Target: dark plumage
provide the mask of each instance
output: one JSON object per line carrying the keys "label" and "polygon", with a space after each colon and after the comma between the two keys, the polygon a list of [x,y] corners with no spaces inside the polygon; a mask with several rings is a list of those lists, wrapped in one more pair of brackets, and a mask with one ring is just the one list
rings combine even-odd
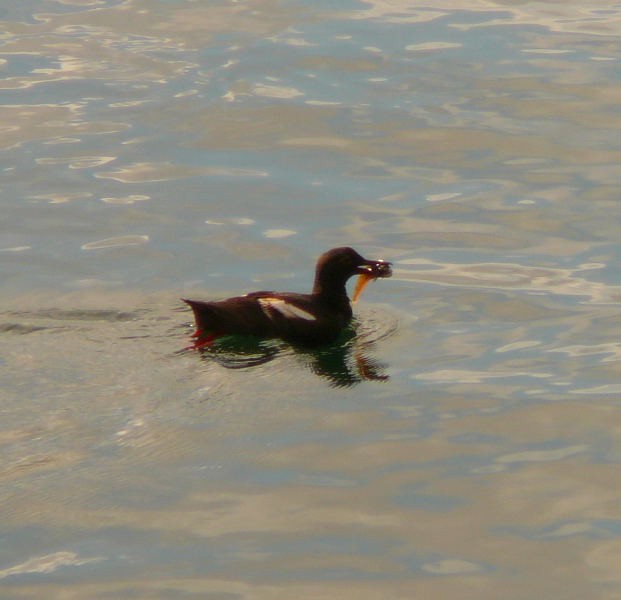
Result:
{"label": "dark plumage", "polygon": [[262,338],[279,338],[295,343],[315,345],[334,341],[352,318],[352,308],[346,289],[347,280],[354,275],[360,275],[367,280],[392,276],[391,263],[381,260],[366,260],[350,247],[340,247],[328,251],[320,256],[317,262],[313,288],[310,294],[261,291],[219,301],[209,302],[184,299],[194,312],[196,324],[196,347],[201,347],[224,335],[250,335]]}

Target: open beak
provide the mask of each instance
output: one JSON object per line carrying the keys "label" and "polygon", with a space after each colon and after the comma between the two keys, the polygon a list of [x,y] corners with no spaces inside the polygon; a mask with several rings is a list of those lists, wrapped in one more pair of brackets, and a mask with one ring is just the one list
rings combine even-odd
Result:
{"label": "open beak", "polygon": [[383,260],[365,260],[361,265],[357,267],[357,272],[359,276],[355,287],[352,299],[352,303],[356,303],[362,292],[369,282],[377,279],[378,278],[386,278],[392,276],[392,267],[391,263]]}

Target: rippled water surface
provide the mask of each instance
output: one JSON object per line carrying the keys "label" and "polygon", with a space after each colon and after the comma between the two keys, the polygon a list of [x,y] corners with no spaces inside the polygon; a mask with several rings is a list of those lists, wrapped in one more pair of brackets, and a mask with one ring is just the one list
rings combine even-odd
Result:
{"label": "rippled water surface", "polygon": [[[0,412],[0,597],[5,598],[169,598],[258,599],[325,598],[618,599],[621,582],[621,287],[619,234],[621,218],[621,4],[612,2],[377,1],[23,0],[0,6],[0,204]],[[191,318],[179,297],[218,298],[255,289],[307,290],[319,252],[346,243],[369,257],[394,261],[395,276],[369,286],[357,306],[356,329],[334,346],[310,353],[274,342],[227,344],[202,355],[187,350]]]}

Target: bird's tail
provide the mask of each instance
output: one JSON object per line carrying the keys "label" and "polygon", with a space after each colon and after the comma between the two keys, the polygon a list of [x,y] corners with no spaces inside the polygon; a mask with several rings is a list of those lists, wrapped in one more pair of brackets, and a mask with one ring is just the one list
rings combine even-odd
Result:
{"label": "bird's tail", "polygon": [[199,339],[205,338],[214,334],[214,322],[215,320],[211,303],[208,302],[192,300],[183,298],[182,300],[191,307],[194,315],[196,326],[196,330],[193,336]]}

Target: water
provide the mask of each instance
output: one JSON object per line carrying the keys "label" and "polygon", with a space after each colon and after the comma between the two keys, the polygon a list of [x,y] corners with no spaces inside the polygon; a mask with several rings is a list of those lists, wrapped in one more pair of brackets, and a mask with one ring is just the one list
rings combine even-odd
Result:
{"label": "water", "polygon": [[[619,249],[621,5],[601,2],[517,3],[470,1],[428,5],[411,2],[224,2],[119,0],[20,1],[2,6],[1,218],[0,485],[0,587],[2,598],[495,598],[617,598],[620,581],[621,523],[619,380],[621,350]],[[318,253],[343,243],[395,263],[395,277],[369,285],[357,308],[358,336],[322,353],[304,353],[277,343],[204,356],[187,351],[191,318],[178,297],[217,298],[254,289],[307,290]]]}

